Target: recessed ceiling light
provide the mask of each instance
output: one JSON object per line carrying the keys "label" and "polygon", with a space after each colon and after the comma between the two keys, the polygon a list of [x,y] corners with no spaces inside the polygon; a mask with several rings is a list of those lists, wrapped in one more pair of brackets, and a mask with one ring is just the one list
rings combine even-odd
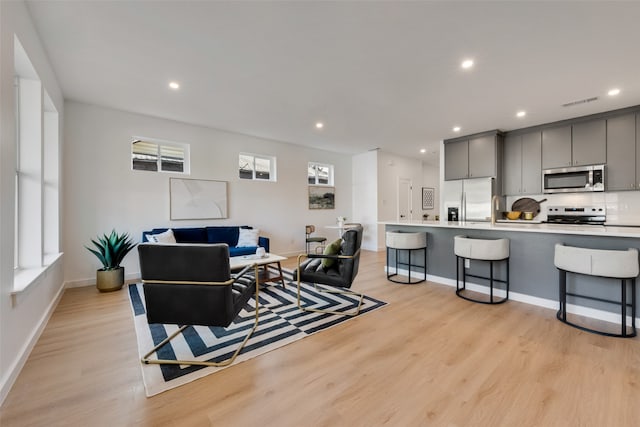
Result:
{"label": "recessed ceiling light", "polygon": [[315,125],[316,128],[318,129],[322,129],[324,126],[325,125],[321,122],[317,122]]}
{"label": "recessed ceiling light", "polygon": [[474,61],[470,59],[466,59],[468,60],[464,60],[461,64],[461,67],[465,69],[471,68],[474,64]]}
{"label": "recessed ceiling light", "polygon": [[525,111],[518,111],[516,115],[518,116],[516,117],[523,117],[527,114],[526,113]]}
{"label": "recessed ceiling light", "polygon": [[455,126],[454,128],[453,126],[453,131],[456,132],[460,132],[461,128],[459,126]]}
{"label": "recessed ceiling light", "polygon": [[173,81],[169,83],[169,87],[172,89],[176,90],[180,88],[180,87],[179,83]]}
{"label": "recessed ceiling light", "polygon": [[620,93],[620,89],[616,88],[609,90],[608,93],[609,96],[614,96],[619,94]]}
{"label": "recessed ceiling light", "polygon": [[426,149],[422,148],[421,150],[420,148],[420,153],[424,153],[422,154],[426,153]]}

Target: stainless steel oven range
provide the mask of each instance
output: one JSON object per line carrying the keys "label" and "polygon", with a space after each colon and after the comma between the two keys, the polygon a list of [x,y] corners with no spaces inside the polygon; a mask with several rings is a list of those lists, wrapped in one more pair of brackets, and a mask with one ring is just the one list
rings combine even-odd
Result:
{"label": "stainless steel oven range", "polygon": [[546,223],[555,224],[582,224],[603,225],[606,220],[606,208],[603,206],[584,206],[580,207],[574,206],[551,206],[547,208],[547,218]]}

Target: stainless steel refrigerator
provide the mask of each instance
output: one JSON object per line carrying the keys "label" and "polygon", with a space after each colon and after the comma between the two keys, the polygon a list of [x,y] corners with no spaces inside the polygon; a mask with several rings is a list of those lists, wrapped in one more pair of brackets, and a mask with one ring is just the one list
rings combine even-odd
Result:
{"label": "stainless steel refrigerator", "polygon": [[447,219],[446,216],[450,208],[458,208],[458,221],[491,221],[491,208],[492,198],[495,193],[495,184],[493,178],[476,178],[470,179],[444,181],[443,187],[441,191],[441,196],[443,200],[443,206],[444,210],[442,218]]}

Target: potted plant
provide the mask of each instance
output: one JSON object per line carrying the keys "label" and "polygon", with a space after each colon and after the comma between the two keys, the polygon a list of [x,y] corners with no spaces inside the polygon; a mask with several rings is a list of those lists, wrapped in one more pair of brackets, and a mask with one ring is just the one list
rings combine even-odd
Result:
{"label": "potted plant", "polygon": [[108,292],[121,289],[124,284],[124,267],[119,266],[123,259],[136,245],[131,239],[128,233],[119,234],[114,230],[108,235],[98,236],[97,240],[91,239],[91,241],[97,250],[84,246],[99,259],[103,266],[103,268],[97,270],[96,283],[97,289],[101,292]]}

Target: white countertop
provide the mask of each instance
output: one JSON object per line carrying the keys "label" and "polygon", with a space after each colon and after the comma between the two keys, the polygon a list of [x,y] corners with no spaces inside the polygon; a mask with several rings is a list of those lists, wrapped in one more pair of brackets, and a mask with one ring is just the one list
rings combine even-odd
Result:
{"label": "white countertop", "polygon": [[640,226],[628,227],[624,226],[576,225],[530,223],[519,221],[516,223],[506,223],[502,222],[494,224],[487,222],[469,222],[425,221],[380,221],[379,224],[388,225],[442,228],[470,229],[481,230],[490,230],[516,232],[525,232],[559,234],[585,235],[609,237],[621,237],[640,238]]}

